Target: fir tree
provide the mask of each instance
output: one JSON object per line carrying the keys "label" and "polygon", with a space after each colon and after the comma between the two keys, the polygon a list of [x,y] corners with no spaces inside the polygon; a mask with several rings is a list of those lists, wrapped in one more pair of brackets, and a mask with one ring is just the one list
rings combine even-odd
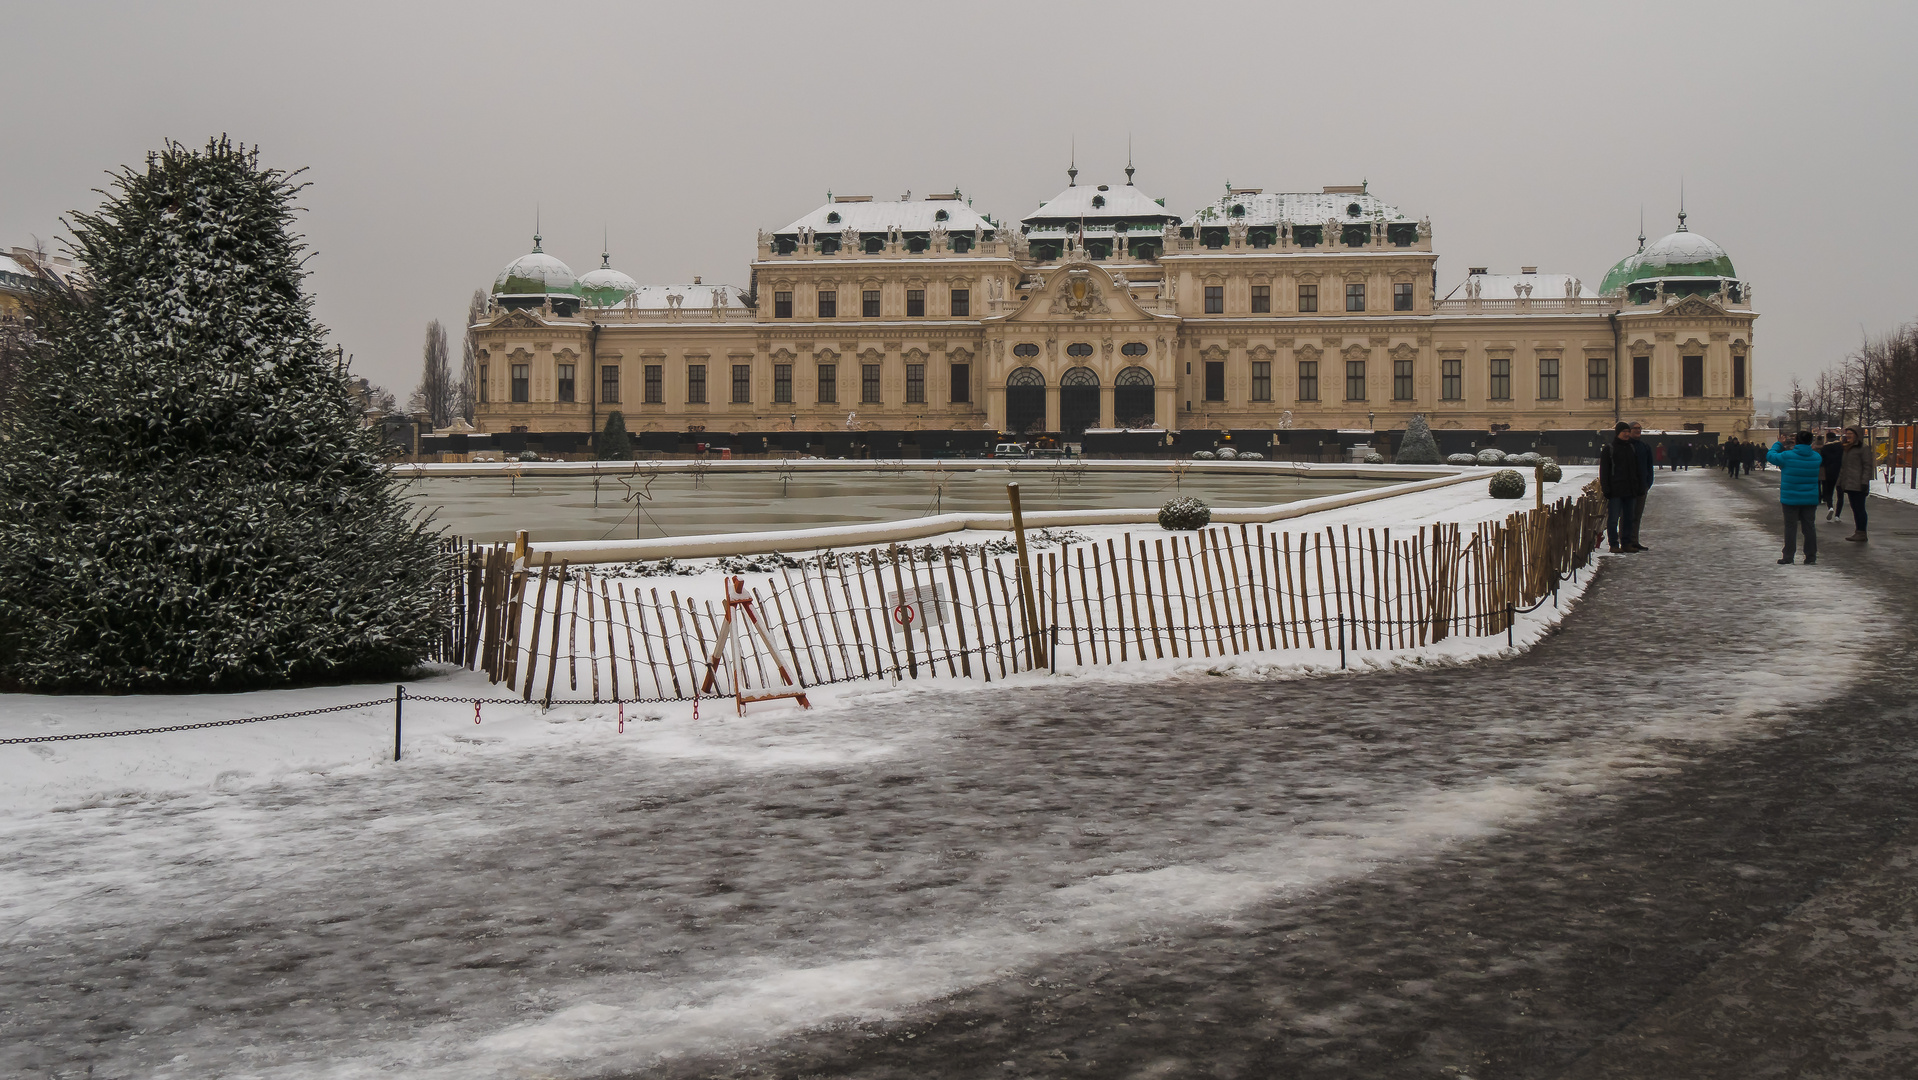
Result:
{"label": "fir tree", "polygon": [[301,245],[289,231],[298,187],[289,173],[261,167],[256,153],[220,138],[199,152],[171,142],[140,170],[119,171],[99,213],[73,216],[74,251],[86,270],[83,289],[58,291],[37,304],[46,340],[26,359],[20,406],[0,436],[0,683],[38,690],[173,691],[246,688],[304,681],[394,677],[426,654],[443,627],[433,533],[417,522],[392,479],[302,292]]}
{"label": "fir tree", "polygon": [[633,456],[633,446],[621,412],[616,410],[609,413],[604,429],[598,442],[598,458],[606,460],[630,460]]}
{"label": "fir tree", "polygon": [[1444,464],[1444,458],[1440,455],[1426,419],[1422,414],[1415,414],[1411,420],[1394,459],[1396,464]]}

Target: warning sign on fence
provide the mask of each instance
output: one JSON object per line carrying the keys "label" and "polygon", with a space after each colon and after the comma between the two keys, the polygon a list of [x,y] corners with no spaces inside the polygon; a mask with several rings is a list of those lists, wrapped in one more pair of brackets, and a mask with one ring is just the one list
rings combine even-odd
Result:
{"label": "warning sign on fence", "polygon": [[886,595],[886,607],[894,613],[894,621],[914,629],[930,628],[947,623],[947,591],[943,584],[935,583],[929,586],[909,587],[902,591],[888,591]]}

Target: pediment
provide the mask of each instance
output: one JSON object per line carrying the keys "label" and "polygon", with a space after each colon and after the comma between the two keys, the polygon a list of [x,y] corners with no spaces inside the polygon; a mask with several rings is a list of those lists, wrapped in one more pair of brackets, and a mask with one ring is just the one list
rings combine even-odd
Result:
{"label": "pediment", "polygon": [[1096,263],[1081,261],[1065,264],[1043,274],[1043,285],[1034,289],[1026,301],[1008,317],[1008,322],[1109,321],[1133,322],[1169,318],[1148,312],[1131,299],[1129,287],[1110,271]]}
{"label": "pediment", "polygon": [[489,325],[489,329],[510,330],[542,328],[545,324],[538,318],[525,310],[509,310],[495,317]]}
{"label": "pediment", "polygon": [[1712,301],[1696,295],[1688,296],[1667,308],[1664,314],[1685,317],[1701,317],[1722,316],[1726,314],[1725,310]]}

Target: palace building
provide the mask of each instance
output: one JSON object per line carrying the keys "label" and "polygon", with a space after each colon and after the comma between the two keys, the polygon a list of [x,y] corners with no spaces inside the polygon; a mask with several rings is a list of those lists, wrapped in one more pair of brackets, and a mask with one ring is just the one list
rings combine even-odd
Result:
{"label": "palace building", "polygon": [[481,392],[475,422],[483,432],[592,433],[617,409],[633,433],[915,432],[966,431],[1079,437],[1089,429],[1401,429],[1418,413],[1436,430],[1595,431],[1623,416],[1656,428],[1743,435],[1752,414],[1752,290],[1722,249],[1678,220],[1678,230],[1625,256],[1594,287],[1573,274],[1472,270],[1442,293],[1431,221],[1413,218],[1358,185],[1287,194],[1237,186],[1189,213],[1175,213],[1135,185],[1130,165],[1123,184],[1069,185],[1013,223],[977,212],[959,192],[887,200],[840,194],[776,231],[761,231],[746,285],[642,285],[612,267],[609,255],[583,276],[543,250],[541,241],[497,275],[487,319],[475,327]]}

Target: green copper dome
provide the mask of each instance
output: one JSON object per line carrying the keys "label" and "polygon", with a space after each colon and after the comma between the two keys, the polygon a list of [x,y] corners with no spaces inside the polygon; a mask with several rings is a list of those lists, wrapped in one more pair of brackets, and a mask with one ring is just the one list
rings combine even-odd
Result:
{"label": "green copper dome", "polygon": [[1621,289],[1632,280],[1644,252],[1642,248],[1622,259],[1605,274],[1598,290],[1599,295],[1610,295]]}
{"label": "green copper dome", "polygon": [[638,290],[638,284],[629,276],[610,267],[609,254],[602,252],[602,267],[589,271],[578,279],[579,292],[590,307],[607,308],[615,306],[623,302]]}
{"label": "green copper dome", "polygon": [[1727,253],[1718,245],[1699,234],[1685,230],[1681,223],[1680,230],[1664,237],[1650,245],[1638,256],[1628,281],[1647,281],[1672,278],[1713,278],[1736,279],[1737,273]]}
{"label": "green copper dome", "polygon": [[572,271],[563,262],[541,250],[540,237],[536,236],[533,251],[516,259],[500,272],[496,278],[492,292],[496,296],[531,296],[550,295],[576,297],[580,295],[579,285]]}

